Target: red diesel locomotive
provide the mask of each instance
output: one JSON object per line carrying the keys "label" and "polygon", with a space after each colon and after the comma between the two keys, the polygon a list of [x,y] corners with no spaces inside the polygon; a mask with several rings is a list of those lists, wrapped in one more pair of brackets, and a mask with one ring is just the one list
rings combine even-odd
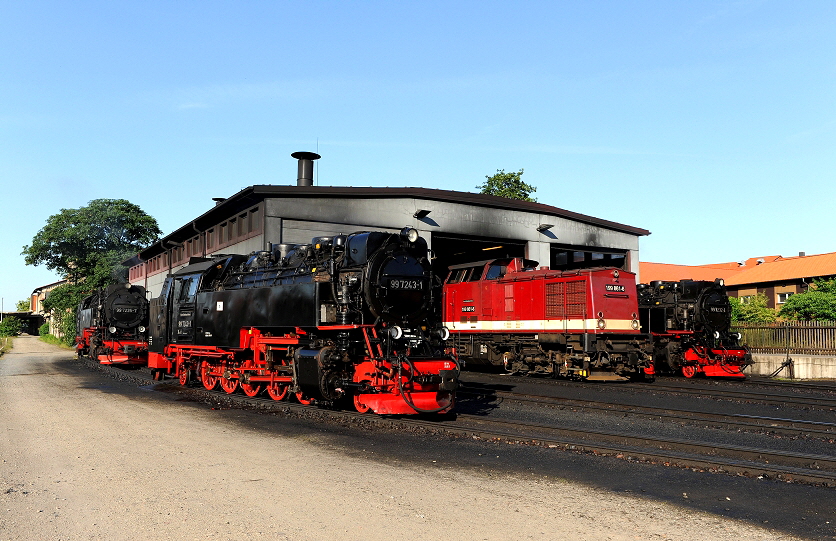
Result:
{"label": "red diesel locomotive", "polygon": [[452,334],[448,343],[462,359],[475,363],[487,363],[502,367],[509,373],[542,374],[580,379],[652,379],[654,372],[648,338],[640,329],[635,274],[617,268],[594,268],[564,271],[537,269],[537,262],[518,258],[509,258],[452,266],[443,287],[443,322]]}
{"label": "red diesel locomotive", "polygon": [[146,328],[148,324],[148,303],[145,290],[142,286],[134,286],[127,283],[112,285],[93,293],[82,300],[76,312],[76,350],[79,356],[86,356],[103,364],[126,365],[146,365],[147,358]]}

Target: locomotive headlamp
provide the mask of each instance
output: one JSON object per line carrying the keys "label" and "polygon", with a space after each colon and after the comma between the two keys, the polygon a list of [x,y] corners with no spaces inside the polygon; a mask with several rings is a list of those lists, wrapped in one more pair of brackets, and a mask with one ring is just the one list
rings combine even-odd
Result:
{"label": "locomotive headlamp", "polygon": [[398,326],[394,326],[390,327],[389,332],[391,338],[396,340],[402,338],[404,333],[402,329]]}
{"label": "locomotive headlamp", "polygon": [[108,328],[108,330],[111,334],[116,333],[117,330],[116,327],[112,326]]}
{"label": "locomotive headlamp", "polygon": [[715,331],[713,336],[714,336],[715,339],[719,339],[720,338],[720,334],[719,331]]}
{"label": "locomotive headlamp", "polygon": [[140,326],[139,325],[138,330],[140,333],[144,333],[146,330],[146,328],[144,326]]}
{"label": "locomotive headlamp", "polygon": [[439,338],[443,341],[444,341],[448,340],[450,336],[450,332],[448,328],[443,326],[437,330]]}
{"label": "locomotive headlamp", "polygon": [[597,323],[597,327],[602,330],[606,328],[606,321],[602,318],[600,319],[599,319]]}
{"label": "locomotive headlamp", "polygon": [[640,325],[638,321],[634,319],[631,323],[631,328],[634,330],[638,330]]}
{"label": "locomotive headlamp", "polygon": [[409,227],[404,227],[400,232],[401,237],[408,241],[408,242],[413,243],[417,241],[419,237],[419,233],[416,229]]}
{"label": "locomotive headlamp", "polygon": [[731,336],[738,340],[738,341],[742,339],[742,334],[740,333],[732,333]]}
{"label": "locomotive headlamp", "polygon": [[131,285],[129,282],[127,282],[124,284],[126,289],[129,290],[130,290],[132,286]]}

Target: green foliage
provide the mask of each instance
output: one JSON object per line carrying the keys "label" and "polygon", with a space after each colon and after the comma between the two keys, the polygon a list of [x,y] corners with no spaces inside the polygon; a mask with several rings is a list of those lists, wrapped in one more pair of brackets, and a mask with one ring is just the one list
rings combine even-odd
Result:
{"label": "green foliage", "polygon": [[40,338],[41,341],[64,348],[74,348],[74,344],[67,344],[61,339],[51,334],[43,335]]}
{"label": "green foliage", "polygon": [[129,256],[157,240],[161,232],[155,219],[148,215],[137,206],[124,199],[97,199],[78,209],[62,209],[59,213],[49,217],[46,224],[34,237],[31,244],[23,247],[26,265],[43,265],[66,276],[73,283],[92,276],[99,282],[108,277],[111,284],[115,281],[110,275],[113,268],[104,269],[106,264]]}
{"label": "green foliage", "polygon": [[517,172],[512,172],[506,173],[503,169],[499,169],[495,175],[491,176],[486,176],[486,181],[481,185],[477,187],[482,194],[487,194],[525,201],[536,202],[536,199],[530,197],[530,194],[536,191],[537,188],[522,181],[521,177],[524,171],[523,169]]}
{"label": "green foliage", "polygon": [[781,308],[779,315],[784,318],[795,320],[824,320],[829,321],[836,320],[836,280],[814,280],[807,292],[790,296]]}
{"label": "green foliage", "polygon": [[13,316],[9,316],[0,321],[0,336],[5,337],[19,335],[25,325],[23,321]]}
{"label": "green foliage", "polygon": [[81,301],[91,290],[90,285],[86,282],[79,284],[67,283],[57,287],[51,291],[44,301],[44,308],[51,313],[51,330],[61,337],[62,342],[67,345],[72,345],[75,339],[76,329],[76,309]]}
{"label": "green foliage", "polygon": [[50,334],[50,326],[49,322],[47,322],[40,326],[38,332],[40,337],[41,336],[45,336]]}
{"label": "green foliage", "polygon": [[739,299],[734,297],[729,297],[732,310],[732,322],[770,323],[777,320],[777,314],[775,310],[768,307],[768,298],[763,294],[759,294],[750,298],[747,302],[743,302]]}
{"label": "green foliage", "polygon": [[16,304],[16,311],[21,312],[25,311],[29,311],[31,308],[31,301],[30,299],[27,299],[19,301]]}

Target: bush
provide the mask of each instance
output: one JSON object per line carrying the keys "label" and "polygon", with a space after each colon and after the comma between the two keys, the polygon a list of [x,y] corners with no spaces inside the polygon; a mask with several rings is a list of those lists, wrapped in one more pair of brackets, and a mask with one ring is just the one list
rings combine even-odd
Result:
{"label": "bush", "polygon": [[50,326],[49,322],[45,322],[44,324],[40,326],[38,332],[40,337],[41,336],[45,336],[50,334]]}
{"label": "bush", "polygon": [[13,316],[10,316],[3,319],[0,323],[0,336],[18,336],[25,325],[23,321]]}

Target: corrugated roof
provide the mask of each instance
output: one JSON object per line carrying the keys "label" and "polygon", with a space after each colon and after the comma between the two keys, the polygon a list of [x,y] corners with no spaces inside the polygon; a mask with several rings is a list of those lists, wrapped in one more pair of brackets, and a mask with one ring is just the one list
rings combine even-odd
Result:
{"label": "corrugated roof", "polygon": [[721,278],[730,286],[786,281],[836,275],[836,252],[823,254],[793,257],[772,256],[756,257],[745,260],[743,266],[738,262],[722,263],[697,266],[692,266],[645,262],[640,262],[640,280],[645,283],[656,280],[677,281],[682,279],[709,280]]}

